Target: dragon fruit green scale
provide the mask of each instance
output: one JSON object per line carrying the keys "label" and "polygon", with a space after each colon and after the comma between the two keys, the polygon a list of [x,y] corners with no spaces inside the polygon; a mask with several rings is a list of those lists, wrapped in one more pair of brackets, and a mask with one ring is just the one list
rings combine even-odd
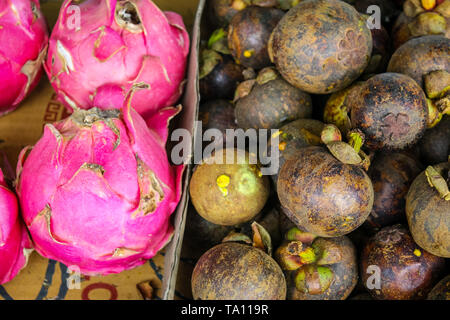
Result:
{"label": "dragon fruit green scale", "polygon": [[[173,166],[169,163],[165,148],[168,126],[161,126],[157,129],[148,128],[143,119],[131,106],[132,94],[122,109],[102,109],[95,107],[88,110],[76,109],[70,117],[55,123],[46,125],[42,137],[31,150],[28,146],[21,152],[17,169],[18,178],[16,188],[25,221],[32,238],[36,251],[44,257],[62,262],[72,270],[77,270],[86,275],[103,275],[120,272],[141,265],[151,258],[170,241],[173,229],[169,219],[180,199],[182,166]],[[160,123],[166,123],[179,109],[167,108],[154,115]]]}
{"label": "dragon fruit green scale", "polygon": [[189,37],[181,16],[172,12],[162,12],[151,0],[88,0],[81,2],[66,0],[62,5],[57,22],[50,37],[48,54],[44,67],[59,100],[71,110],[78,108],[86,108],[92,105],[98,90],[105,86],[114,86],[121,91],[124,97],[133,85],[140,83],[146,84],[148,89],[135,93],[133,108],[147,120],[161,108],[173,105],[181,95],[185,77],[185,72],[190,43]]}

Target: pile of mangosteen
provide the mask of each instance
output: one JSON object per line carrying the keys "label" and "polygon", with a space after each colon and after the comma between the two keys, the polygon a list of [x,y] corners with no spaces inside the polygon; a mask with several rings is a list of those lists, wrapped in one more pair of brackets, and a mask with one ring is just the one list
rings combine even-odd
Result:
{"label": "pile of mangosteen", "polygon": [[[450,299],[450,0],[208,0],[204,16],[200,60],[200,117],[204,130],[217,129],[220,134],[213,142],[216,149],[195,166],[190,181],[190,206],[186,223],[185,244],[195,256],[191,284],[193,299],[273,299],[314,300],[373,299]],[[236,147],[226,134],[227,129],[257,130],[273,129],[274,134],[258,137],[258,149]],[[264,173],[265,163],[254,161],[258,154],[265,154],[277,160],[278,168],[269,175]],[[225,155],[232,156],[235,162],[228,162]],[[203,150],[209,146],[199,140]],[[265,144],[268,150],[259,150]]]}

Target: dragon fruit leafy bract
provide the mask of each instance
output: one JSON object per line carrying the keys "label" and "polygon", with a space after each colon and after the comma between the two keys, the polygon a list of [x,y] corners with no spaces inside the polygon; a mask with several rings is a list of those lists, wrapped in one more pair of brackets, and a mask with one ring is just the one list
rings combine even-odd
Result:
{"label": "dragon fruit leafy bract", "polygon": [[[88,110],[77,109],[69,118],[46,126],[43,135],[25,159],[28,147],[21,152],[17,169],[18,177],[17,190],[25,221],[38,252],[45,257],[62,262],[72,269],[88,275],[117,273],[141,265],[154,256],[170,239],[173,232],[169,219],[180,198],[182,166],[172,167],[169,163],[165,149],[167,126],[161,126],[156,129],[149,129],[142,118],[131,106],[132,93],[127,99],[123,109],[92,108]],[[166,108],[155,114],[160,123],[166,123],[180,109]]]}
{"label": "dragon fruit leafy bract", "polygon": [[147,120],[161,108],[173,105],[181,95],[189,47],[189,36],[186,30],[181,16],[172,12],[162,12],[152,1],[134,0],[87,0],[79,4],[74,1],[66,0],[61,8],[58,20],[50,38],[48,55],[44,67],[59,99],[70,109],[85,108],[91,106],[99,90],[106,86],[120,92],[123,98],[134,84],[146,84],[148,89],[135,93],[133,108]]}
{"label": "dragon fruit leafy bract", "polygon": [[0,116],[17,108],[20,103],[36,86],[41,78],[42,72],[41,64],[45,56],[48,38],[46,23],[40,9],[39,0],[2,0],[0,3],[0,44]]}
{"label": "dragon fruit leafy bract", "polygon": [[31,251],[31,243],[25,227],[19,216],[19,213],[17,199],[15,195],[9,188],[5,180],[5,176],[0,169],[0,284],[6,283],[14,278],[22,268],[26,265],[28,256]]}

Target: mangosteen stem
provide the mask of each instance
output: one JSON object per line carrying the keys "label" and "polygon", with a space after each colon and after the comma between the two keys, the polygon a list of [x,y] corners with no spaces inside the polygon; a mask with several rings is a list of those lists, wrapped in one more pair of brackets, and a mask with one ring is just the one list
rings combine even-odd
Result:
{"label": "mangosteen stem", "polygon": [[363,133],[359,130],[358,129],[354,129],[350,131],[349,131],[347,135],[348,141],[349,144],[353,147],[355,151],[359,154],[361,148],[365,141],[365,137]]}
{"label": "mangosteen stem", "polygon": [[253,233],[253,246],[260,249],[264,251],[269,255],[271,256],[272,254],[272,244],[271,237],[268,231],[261,225],[256,222],[253,222],[251,226]]}
{"label": "mangosteen stem", "polygon": [[447,201],[450,201],[450,193],[448,181],[432,166],[428,166],[426,170],[425,169],[425,174],[427,178],[427,180],[431,187],[434,187],[439,193],[442,198]]}

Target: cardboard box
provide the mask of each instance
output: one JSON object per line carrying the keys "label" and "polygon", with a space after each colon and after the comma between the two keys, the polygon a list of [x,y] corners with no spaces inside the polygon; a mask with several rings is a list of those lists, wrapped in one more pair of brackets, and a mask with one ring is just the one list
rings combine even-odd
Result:
{"label": "cardboard box", "polygon": [[[175,299],[192,299],[191,281],[191,277],[196,261],[201,253],[198,249],[192,246],[187,239],[183,238],[185,241],[180,246],[179,262],[175,294]],[[197,52],[191,51],[192,56],[195,52],[197,55],[197,64],[198,62],[198,57],[200,46],[200,41],[205,39],[205,38],[212,30],[205,30],[205,21],[206,17],[205,12],[205,5],[207,0],[201,0],[199,3],[196,20],[196,24],[194,30],[198,32],[197,37],[198,42],[195,49]],[[187,189],[187,200],[186,204],[187,208],[184,216],[184,220],[190,214],[198,214],[189,202],[189,195]],[[200,99],[199,88],[198,91],[198,103],[200,103]],[[199,82],[199,81],[197,74],[196,81],[197,87]],[[198,142],[194,140],[193,145]],[[187,228],[190,226],[185,226]],[[184,226],[183,230],[184,233]]]}
{"label": "cardboard box", "polygon": [[[58,262],[46,259],[33,252],[26,267],[10,282],[0,286],[0,300],[5,299],[29,300],[58,299],[78,300],[96,299],[143,300],[143,295],[137,286],[142,283],[146,289],[153,288],[153,299],[173,299],[183,235],[187,203],[187,185],[190,177],[191,167],[187,164],[183,180],[183,195],[177,209],[172,216],[172,222],[175,228],[173,239],[159,254],[140,267],[117,274],[100,277],[82,277],[78,287],[77,280],[67,272],[67,267]],[[66,110],[55,98],[54,91],[45,76],[42,81],[29,97],[12,113],[0,118],[0,138],[3,142],[0,146],[6,153],[12,166],[16,165],[19,152],[25,146],[35,144],[41,137],[45,123],[58,121],[69,115]],[[197,8],[202,8],[198,0],[156,0],[155,2],[161,9],[178,12],[182,14],[191,37],[191,52],[187,73],[187,83],[182,101],[183,110],[174,120],[173,127],[186,129],[194,135],[194,122],[197,118],[199,97],[198,96],[198,43],[199,14]],[[59,8],[63,1],[57,0],[43,0],[42,9],[51,28],[56,21]]]}

